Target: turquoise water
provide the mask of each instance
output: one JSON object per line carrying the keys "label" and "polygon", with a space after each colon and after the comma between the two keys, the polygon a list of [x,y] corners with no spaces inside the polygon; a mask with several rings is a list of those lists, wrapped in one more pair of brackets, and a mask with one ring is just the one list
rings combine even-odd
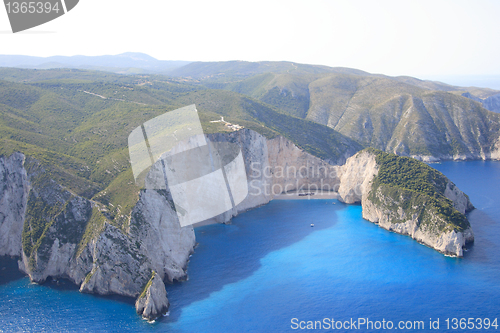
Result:
{"label": "turquoise water", "polygon": [[[429,321],[439,320],[439,331],[460,332],[464,330],[446,330],[446,318],[496,318],[500,316],[500,251],[500,162],[451,162],[431,165],[447,175],[470,196],[477,209],[469,215],[477,240],[462,259],[446,257],[404,236],[388,232],[362,219],[360,206],[342,204],[335,200],[274,201],[267,205],[236,217],[231,225],[212,225],[196,229],[198,246],[189,266],[189,281],[167,286],[171,307],[170,315],[151,325],[137,317],[131,302],[84,295],[67,285],[38,286],[30,284],[28,279],[0,275],[0,331],[50,331],[217,332],[294,332],[292,322],[333,320],[349,321],[364,317],[373,322],[392,321],[395,327],[400,322],[423,321],[425,331],[429,331]],[[359,332],[387,331],[372,329],[357,326]]]}

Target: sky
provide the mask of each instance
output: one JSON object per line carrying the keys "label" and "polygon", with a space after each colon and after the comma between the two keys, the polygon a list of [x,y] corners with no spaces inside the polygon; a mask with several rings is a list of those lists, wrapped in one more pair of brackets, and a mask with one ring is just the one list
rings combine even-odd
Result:
{"label": "sky", "polygon": [[11,32],[6,10],[0,7],[0,54],[43,56],[64,55],[112,55],[127,52],[142,52],[162,60],[217,61],[235,60],[258,61],[289,61],[301,63],[348,67],[389,75],[408,75],[422,78],[434,76],[500,76],[500,1],[427,0],[327,1],[268,0],[264,1],[186,0],[171,1],[167,0],[80,0],[77,6],[65,15],[43,25],[15,34]]}

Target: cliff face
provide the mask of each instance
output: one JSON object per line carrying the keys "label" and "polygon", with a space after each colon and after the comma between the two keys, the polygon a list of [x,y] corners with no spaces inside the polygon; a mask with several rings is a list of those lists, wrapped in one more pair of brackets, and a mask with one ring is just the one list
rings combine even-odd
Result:
{"label": "cliff face", "polygon": [[15,153],[7,158],[0,158],[0,255],[20,256],[21,252],[21,236],[29,189],[26,171],[23,166],[25,156],[19,153]]}
{"label": "cliff face", "polygon": [[169,303],[166,296],[167,296],[165,287],[159,275],[153,272],[150,280],[141,294],[137,299],[136,304],[136,309],[138,314],[145,318],[149,320],[153,320],[167,312],[169,307]]}
{"label": "cliff face", "polygon": [[[32,281],[42,283],[48,278],[66,278],[79,285],[81,292],[103,294],[117,294],[132,297],[142,296],[136,302],[137,312],[150,320],[167,310],[168,302],[163,281],[171,282],[187,278],[187,263],[195,245],[194,227],[180,227],[169,190],[142,190],[126,225],[116,225],[104,205],[75,194],[56,182],[48,171],[36,160],[29,158],[26,162],[24,155],[17,153],[7,158],[0,157],[0,172],[2,184],[0,195],[0,243],[1,255],[20,256],[19,268],[28,275]],[[206,222],[225,223],[239,213],[269,202],[276,195],[286,191],[310,190],[322,187],[326,190],[334,190],[338,185],[337,168],[301,150],[288,140],[281,138],[268,140],[250,129],[226,134],[210,134],[208,140],[233,142],[240,145],[248,178],[249,194],[244,201],[231,210]]]}
{"label": "cliff face", "polygon": [[392,195],[388,195],[380,188],[375,194],[377,201],[367,199],[363,201],[363,218],[376,223],[383,228],[400,234],[407,235],[416,240],[444,254],[453,256],[462,257],[465,244],[474,241],[473,233],[470,226],[462,232],[448,226],[448,222],[433,211],[429,212],[425,212],[425,208],[417,198],[413,197],[414,194],[402,191],[396,194],[396,199]]}
{"label": "cliff face", "polygon": [[282,137],[278,137],[268,141],[269,163],[271,166],[270,173],[272,180],[272,192],[274,196],[283,192],[304,191],[314,190],[318,189],[326,191],[337,191],[340,184],[340,167],[337,165],[332,165],[314,156],[305,152],[288,140]]}
{"label": "cliff face", "polygon": [[473,95],[469,92],[467,92],[462,94],[462,96],[466,97],[473,100],[480,102],[483,106],[487,110],[499,113],[500,111],[500,94],[496,94],[485,98],[481,98]]}
{"label": "cliff face", "polygon": [[184,280],[187,276],[186,270],[189,256],[193,251],[195,244],[195,238],[194,231],[192,226],[180,227],[174,207],[173,203],[165,190],[146,190],[141,192],[139,201],[132,211],[128,234],[134,242],[137,247],[139,252],[149,261],[148,266],[152,268],[158,274],[161,279],[171,282],[175,280]]}
{"label": "cliff face", "polygon": [[377,180],[381,164],[377,162],[377,154],[365,150],[350,158],[346,163],[339,192],[340,200],[350,203],[361,202],[363,218],[375,223],[388,230],[407,235],[420,242],[445,254],[462,257],[465,244],[473,241],[474,237],[471,227],[463,214],[473,209],[468,197],[443,175],[437,180],[441,183],[438,192],[452,203],[458,222],[452,221],[440,212],[444,207],[435,207],[435,200],[424,193],[402,187],[388,185]]}
{"label": "cliff face", "polygon": [[209,222],[228,223],[231,218],[244,211],[268,203],[274,196],[284,193],[322,189],[326,191],[337,191],[340,183],[340,166],[332,165],[302,150],[290,141],[282,137],[277,137],[269,140],[252,130],[245,129],[227,134],[212,134],[207,137],[211,141],[224,142],[228,141],[238,144],[241,148],[244,161],[248,184],[248,196],[232,210],[213,218]]}
{"label": "cliff face", "polygon": [[248,195],[243,201],[234,208],[205,222],[207,223],[226,223],[239,213],[247,210],[267,203],[272,199],[271,190],[272,183],[263,171],[270,168],[269,160],[268,143],[266,138],[254,131],[245,129],[227,134],[216,133],[208,135],[208,140],[214,142],[229,142],[237,144],[241,147],[241,151],[243,158],[248,181]]}
{"label": "cliff face", "polygon": [[19,268],[30,276],[32,281],[43,282],[50,276],[55,277],[68,277],[74,280],[80,271],[74,268],[73,256],[79,241],[83,235],[88,220],[92,211],[92,205],[90,201],[84,198],[74,195],[51,178],[43,166],[36,160],[27,157],[22,166],[27,174],[27,179],[29,190],[27,197],[27,207],[23,219],[19,221],[19,225],[22,229],[22,250]]}
{"label": "cliff face", "polygon": [[346,164],[340,169],[341,179],[340,186],[338,191],[339,195],[339,200],[350,204],[360,202],[365,198],[370,191],[373,178],[378,172],[378,167],[373,154],[365,151],[361,151],[347,160]]}
{"label": "cliff face", "polygon": [[[69,279],[79,286],[81,292],[104,294],[117,294],[137,298],[136,307],[138,313],[150,320],[166,312],[169,306],[164,283],[187,278],[187,263],[195,245],[193,226],[180,227],[169,190],[142,190],[126,224],[117,224],[103,204],[77,195],[57,183],[38,161],[17,153],[7,158],[0,156],[0,231],[0,255],[20,256],[19,268],[28,274],[33,281],[42,282],[51,277]],[[344,166],[332,165],[303,151],[289,141],[281,137],[270,140],[251,130],[242,130],[226,134],[214,134],[207,136],[210,141],[228,141],[240,145],[247,176],[249,193],[245,200],[231,210],[204,222],[225,223],[240,212],[268,203],[274,196],[286,192],[306,192],[317,189],[338,192],[340,199],[348,203],[362,202],[363,217],[389,230],[408,235],[444,253],[461,256],[464,244],[474,238],[470,227],[463,230],[453,227],[437,213],[422,214],[422,201],[404,191],[395,194],[383,186],[373,187],[381,167],[374,152],[363,151],[349,158]],[[448,180],[441,192],[450,199],[457,210],[463,213],[472,207],[467,197]]]}
{"label": "cliff face", "polygon": [[25,159],[23,154],[16,153],[7,158],[0,156],[0,254],[19,257],[19,269],[29,275],[32,281],[42,283],[48,278],[66,278],[80,286],[80,291],[101,294],[117,294],[137,298],[151,277],[151,271],[158,272],[150,289],[146,309],[141,310],[145,317],[150,318],[163,311],[168,302],[163,281],[169,281],[185,279],[188,259],[194,248],[195,242],[193,227],[181,228],[171,204],[163,191],[142,191],[126,228],[117,226],[107,217],[106,208],[101,204],[74,194],[53,180],[50,174],[36,159]]}

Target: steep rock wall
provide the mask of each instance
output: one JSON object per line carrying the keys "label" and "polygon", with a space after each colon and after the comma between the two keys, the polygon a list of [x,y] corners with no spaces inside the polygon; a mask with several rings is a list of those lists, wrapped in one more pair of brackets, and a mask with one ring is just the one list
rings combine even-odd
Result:
{"label": "steep rock wall", "polygon": [[332,165],[300,149],[293,143],[282,137],[277,137],[267,142],[269,165],[273,166],[269,169],[272,180],[272,185],[271,192],[274,195],[296,191],[322,190],[329,191],[337,191],[340,184],[340,167],[336,165]]}
{"label": "steep rock wall", "polygon": [[195,234],[192,226],[181,227],[178,221],[174,206],[166,191],[162,190],[157,191],[153,190],[143,190],[140,195],[140,199],[132,211],[130,224],[128,230],[128,234],[135,243],[137,243],[139,252],[145,256],[150,262],[148,265],[158,274],[161,279],[171,282],[175,280],[184,280],[187,276],[186,272],[189,256],[193,251],[195,244]]}
{"label": "steep rock wall", "polygon": [[0,255],[17,256],[21,256],[21,237],[29,189],[27,174],[23,166],[25,156],[19,153],[13,153],[9,158],[0,157]]}
{"label": "steep rock wall", "polygon": [[[15,154],[8,158],[0,157],[0,173],[3,183],[0,200],[1,227],[0,248],[3,254],[21,256],[20,269],[28,274],[33,281],[44,282],[48,277],[67,278],[79,285],[82,292],[102,294],[117,294],[137,298],[136,310],[148,320],[166,311],[168,303],[164,282],[187,279],[187,264],[195,246],[194,227],[180,227],[169,190],[142,190],[126,227],[114,225],[103,205],[74,194],[55,182],[36,160],[26,162],[22,154]],[[301,150],[291,142],[281,137],[268,140],[256,132],[247,129],[227,134],[214,134],[207,136],[210,141],[229,141],[240,145],[247,175],[249,194],[245,200],[231,210],[206,222],[226,223],[238,213],[268,203],[278,193],[320,189],[337,191],[341,200],[348,203],[362,202],[363,217],[389,230],[408,235],[444,253],[460,256],[464,244],[474,238],[471,229],[460,232],[453,230],[439,234],[431,228],[424,227],[416,217],[399,207],[406,199],[390,198],[384,194],[377,194],[386,204],[382,205],[369,199],[373,180],[379,169],[373,154],[363,151],[349,158],[344,166],[332,165]],[[467,197],[449,181],[444,192],[458,210],[464,213],[472,207]],[[11,238],[3,237],[3,229]],[[435,225],[443,222],[435,220]]]}
{"label": "steep rock wall", "polygon": [[153,320],[167,312],[169,307],[169,303],[167,299],[167,295],[165,287],[159,275],[153,272],[151,279],[146,286],[145,289],[137,299],[136,304],[136,310],[139,315],[142,315],[142,317],[149,320]]}
{"label": "steep rock wall", "polygon": [[[362,151],[347,160],[341,179],[341,185],[339,191],[339,199],[347,203],[361,202],[363,218],[375,223],[384,228],[410,237],[444,254],[461,257],[465,244],[474,240],[474,236],[470,226],[464,230],[460,231],[453,227],[428,205],[425,196],[411,191],[383,186],[373,188],[373,181],[379,171],[379,166],[376,161],[376,155],[368,151]],[[443,195],[452,201],[454,206],[460,213],[464,214],[473,208],[467,196],[462,192],[450,181],[446,179],[447,183]]]}
{"label": "steep rock wall", "polygon": [[340,179],[340,184],[338,192],[339,194],[339,200],[349,204],[360,202],[365,198],[366,198],[371,188],[371,182],[373,178],[378,172],[378,167],[374,155],[365,151],[361,151],[347,160],[345,165],[342,166],[340,172],[341,176]]}
{"label": "steep rock wall", "polygon": [[[186,279],[187,263],[195,245],[194,231],[192,226],[181,228],[171,202],[164,190],[143,190],[133,211],[127,229],[120,228],[107,218],[106,209],[100,204],[72,193],[52,179],[49,172],[35,159],[25,160],[24,155],[17,153],[7,158],[0,156],[0,175],[2,183],[0,194],[0,243],[1,255],[20,256],[19,269],[27,274],[33,282],[43,283],[47,278],[66,278],[80,286],[80,291],[105,295],[115,294],[137,298],[150,278],[150,271],[158,272],[154,285],[154,301],[147,304],[168,304],[163,282]],[[156,311],[144,311],[146,318]]]}
{"label": "steep rock wall", "polygon": [[208,136],[209,140],[215,142],[232,142],[238,144],[241,148],[246,170],[249,192],[246,198],[232,210],[211,219],[204,223],[227,223],[236,215],[249,209],[268,203],[274,196],[284,193],[301,191],[305,192],[320,189],[333,192],[337,191],[340,184],[340,166],[330,164],[300,149],[292,142],[282,137],[277,137],[269,140],[256,132],[248,129],[238,131],[227,134],[212,134]]}

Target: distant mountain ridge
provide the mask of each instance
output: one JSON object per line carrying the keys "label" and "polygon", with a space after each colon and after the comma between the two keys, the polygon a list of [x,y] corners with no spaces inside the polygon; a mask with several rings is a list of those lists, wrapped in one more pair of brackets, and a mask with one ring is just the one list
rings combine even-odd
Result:
{"label": "distant mountain ridge", "polygon": [[0,67],[11,67],[37,69],[68,68],[99,70],[125,74],[152,73],[164,73],[173,69],[179,67],[189,64],[189,61],[170,61],[158,60],[146,54],[140,53],[127,52],[119,55],[89,56],[84,56],[80,55],[74,56],[62,56],[40,57],[17,55],[0,55]]}
{"label": "distant mountain ridge", "polygon": [[500,122],[500,114],[487,111],[497,111],[499,91],[483,88],[453,86],[438,82],[421,80],[410,77],[392,77],[346,69],[317,67],[308,65],[300,66],[290,63],[273,63],[275,71],[259,73],[272,65],[266,63],[250,64],[230,62],[225,68],[223,63],[193,63],[171,72],[191,76],[189,68],[201,70],[197,82],[209,88],[229,90],[250,96],[274,107],[291,116],[309,120],[329,127],[354,140],[365,147],[372,147],[405,156],[411,156],[430,161],[455,159],[484,159],[497,158]]}
{"label": "distant mountain ridge", "polygon": [[[209,106],[210,112],[221,114],[237,122],[256,121],[265,121],[266,128],[295,134],[290,138],[303,147],[319,148],[308,142],[312,138],[284,125],[290,121],[295,125],[301,120],[326,126],[363,147],[371,147],[405,156],[411,156],[425,160],[498,159],[500,114],[487,111],[500,111],[500,91],[484,88],[452,86],[444,83],[405,76],[393,77],[377,74],[372,74],[356,69],[303,64],[284,61],[275,62],[269,61],[256,62],[238,61],[208,62],[163,62],[141,53],[126,53],[118,56],[86,57],[50,57],[43,60],[68,62],[70,66],[102,65],[101,72],[92,72],[58,69],[47,71],[2,71],[4,79],[33,84],[39,80],[84,80],[88,82],[134,82],[132,86],[139,84],[143,90],[148,86],[153,89],[141,95],[140,103],[146,104],[195,103],[203,107]],[[171,84],[187,87],[189,97],[165,98],[174,91],[163,94],[172,88]],[[216,107],[230,101],[248,99],[252,100],[237,107]],[[107,74],[111,69],[120,74],[140,72],[142,77],[117,77]],[[323,141],[320,155],[325,159],[332,151]],[[263,111],[250,117],[247,105],[251,105]],[[99,94],[117,94],[104,92],[93,84],[90,89]],[[207,93],[200,92],[210,90],[210,103],[204,103]],[[29,57],[15,61],[40,61]],[[15,63],[7,56],[2,56],[5,62]],[[227,94],[228,90],[240,96]],[[221,103],[213,102],[220,97]],[[112,65],[124,67],[104,67]],[[136,86],[134,94],[138,97]],[[289,117],[280,121],[285,115]]]}
{"label": "distant mountain ridge", "polygon": [[370,75],[369,73],[355,69],[340,67],[331,67],[320,65],[313,65],[303,64],[285,61],[263,61],[259,62],[237,61],[224,61],[220,62],[193,62],[184,66],[171,70],[168,74],[175,77],[189,77],[199,79],[216,81],[221,78],[225,80],[243,78],[266,73],[289,73],[310,74],[335,73],[342,73],[360,75]]}

